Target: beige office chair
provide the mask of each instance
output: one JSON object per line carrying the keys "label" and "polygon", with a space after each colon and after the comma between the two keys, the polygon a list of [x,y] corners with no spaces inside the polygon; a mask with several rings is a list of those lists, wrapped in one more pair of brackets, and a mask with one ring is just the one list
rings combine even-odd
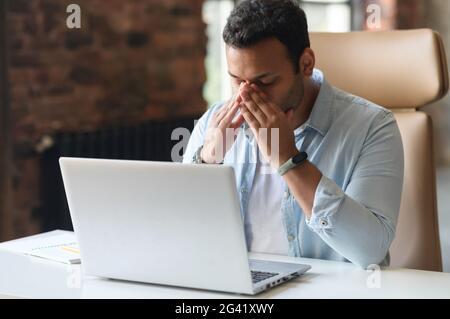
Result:
{"label": "beige office chair", "polygon": [[448,73],[444,49],[441,38],[437,33],[427,29],[418,30],[339,33],[311,33],[311,46],[316,54],[317,68],[321,69],[332,84],[344,90],[365,98],[394,111],[400,129],[404,147],[405,160],[404,181],[400,212],[395,239],[391,247],[391,266],[438,271],[442,271],[442,265],[437,214],[435,175],[435,167],[433,159],[432,124],[429,116],[418,109],[441,98],[448,92]]}

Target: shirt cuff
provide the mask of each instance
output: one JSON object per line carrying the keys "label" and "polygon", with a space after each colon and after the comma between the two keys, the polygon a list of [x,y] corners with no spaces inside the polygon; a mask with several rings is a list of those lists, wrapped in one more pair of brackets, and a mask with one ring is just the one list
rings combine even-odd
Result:
{"label": "shirt cuff", "polygon": [[306,223],[310,229],[316,232],[319,232],[324,230],[333,228],[333,219],[345,197],[345,193],[343,191],[335,182],[323,175],[322,176],[316,190],[313,204],[312,213],[310,219],[306,219]]}

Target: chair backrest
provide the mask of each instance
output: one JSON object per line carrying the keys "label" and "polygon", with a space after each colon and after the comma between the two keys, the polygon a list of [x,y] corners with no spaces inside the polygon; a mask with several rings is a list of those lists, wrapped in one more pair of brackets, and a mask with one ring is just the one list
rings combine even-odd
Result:
{"label": "chair backrest", "polygon": [[391,256],[391,266],[427,270],[442,271],[442,263],[439,236],[436,195],[435,169],[433,155],[432,123],[430,117],[417,109],[444,97],[448,90],[448,73],[444,48],[439,34],[429,29],[416,29],[418,30],[335,33],[311,33],[311,46],[316,55],[317,68],[322,70],[330,83],[344,90],[367,99],[392,110],[395,114],[402,136],[405,158],[404,181],[400,212],[395,238],[390,250]]}

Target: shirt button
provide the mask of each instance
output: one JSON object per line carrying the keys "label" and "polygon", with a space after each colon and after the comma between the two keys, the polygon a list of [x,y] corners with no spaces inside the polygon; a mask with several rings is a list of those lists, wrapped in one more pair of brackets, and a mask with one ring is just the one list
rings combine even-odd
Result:
{"label": "shirt button", "polygon": [[287,199],[289,197],[289,193],[286,191],[285,190],[283,197],[284,195],[284,199]]}
{"label": "shirt button", "polygon": [[293,241],[295,237],[293,235],[289,235],[288,238],[289,241]]}
{"label": "shirt button", "polygon": [[327,227],[328,223],[326,220],[322,219],[321,218],[320,223],[321,225],[325,227],[326,225]]}

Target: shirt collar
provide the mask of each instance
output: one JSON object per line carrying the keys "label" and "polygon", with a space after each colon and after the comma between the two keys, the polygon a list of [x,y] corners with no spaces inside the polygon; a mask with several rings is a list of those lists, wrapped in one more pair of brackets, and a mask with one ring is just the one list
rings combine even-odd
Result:
{"label": "shirt collar", "polygon": [[335,95],[335,93],[332,87],[325,78],[322,72],[318,69],[314,69],[313,73],[312,80],[319,84],[320,86],[319,92],[308,119],[304,124],[307,127],[309,127],[315,130],[323,136],[325,136],[331,124],[332,120],[332,106]]}

